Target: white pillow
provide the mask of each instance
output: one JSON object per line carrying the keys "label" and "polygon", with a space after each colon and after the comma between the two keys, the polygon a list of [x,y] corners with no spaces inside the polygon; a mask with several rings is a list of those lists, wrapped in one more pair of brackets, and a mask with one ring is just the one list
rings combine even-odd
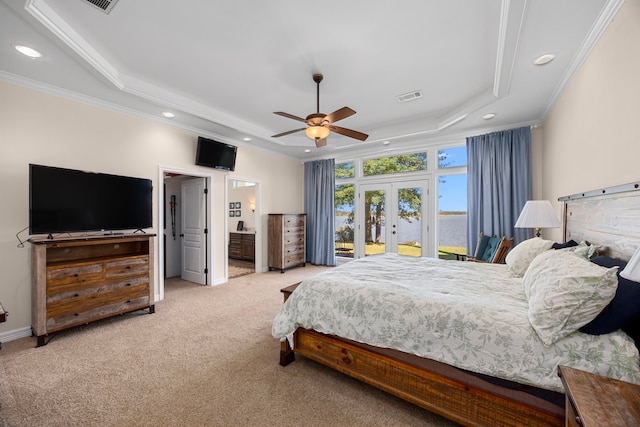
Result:
{"label": "white pillow", "polygon": [[608,305],[615,295],[617,287],[617,267],[608,269],[592,263],[583,257],[570,252],[560,251],[548,251],[537,256],[527,270],[523,280],[523,286],[529,302],[528,313],[529,321],[543,343],[548,346],[590,322]]}
{"label": "white pillow", "polygon": [[554,242],[537,237],[535,237],[524,241],[515,246],[507,255],[505,261],[508,267],[509,271],[513,277],[523,277],[533,259],[539,254],[551,248]]}

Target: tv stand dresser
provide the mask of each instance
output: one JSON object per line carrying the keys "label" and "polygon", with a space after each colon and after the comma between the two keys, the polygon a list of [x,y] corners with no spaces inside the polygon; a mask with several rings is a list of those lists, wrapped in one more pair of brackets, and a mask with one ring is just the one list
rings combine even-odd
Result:
{"label": "tv stand dresser", "polygon": [[32,250],[32,330],[37,339],[37,347],[47,344],[49,334],[108,317],[147,308],[150,314],[154,312],[154,234],[124,234],[110,236],[70,237],[51,239],[30,239]]}

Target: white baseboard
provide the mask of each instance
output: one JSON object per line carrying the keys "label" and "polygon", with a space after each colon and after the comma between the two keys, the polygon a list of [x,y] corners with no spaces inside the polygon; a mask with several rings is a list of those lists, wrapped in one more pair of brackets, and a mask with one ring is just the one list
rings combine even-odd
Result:
{"label": "white baseboard", "polygon": [[1,333],[0,334],[0,342],[7,342],[23,338],[32,336],[32,332],[31,327],[25,327],[18,329]]}

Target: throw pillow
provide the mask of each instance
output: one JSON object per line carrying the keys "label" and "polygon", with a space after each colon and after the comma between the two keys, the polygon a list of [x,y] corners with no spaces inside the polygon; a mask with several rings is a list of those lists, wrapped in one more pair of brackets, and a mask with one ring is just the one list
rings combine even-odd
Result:
{"label": "throw pillow", "polygon": [[548,251],[535,258],[524,276],[523,285],[529,301],[528,315],[530,323],[543,343],[548,346],[590,322],[605,308],[614,297],[617,286],[617,267],[607,269],[592,263],[580,256],[570,252],[558,251]]}

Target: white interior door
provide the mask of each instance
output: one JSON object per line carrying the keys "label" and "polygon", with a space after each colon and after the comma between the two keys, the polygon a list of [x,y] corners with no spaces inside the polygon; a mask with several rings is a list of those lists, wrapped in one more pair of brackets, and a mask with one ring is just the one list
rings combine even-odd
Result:
{"label": "white interior door", "polygon": [[182,279],[201,284],[206,284],[206,276],[205,272],[206,266],[205,205],[205,178],[197,178],[182,182],[182,228],[181,232],[182,244],[182,268],[181,275]]}

